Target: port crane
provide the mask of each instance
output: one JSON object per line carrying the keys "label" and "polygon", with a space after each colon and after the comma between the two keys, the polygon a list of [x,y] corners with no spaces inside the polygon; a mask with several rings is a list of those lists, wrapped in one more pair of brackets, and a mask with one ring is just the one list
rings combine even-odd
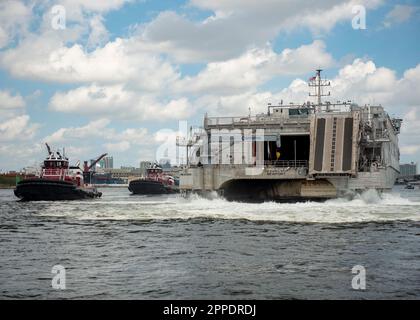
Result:
{"label": "port crane", "polygon": [[91,169],[95,167],[96,164],[106,156],[107,156],[107,153],[103,153],[105,154],[100,155],[97,159],[92,162],[91,165],[88,165],[88,161],[84,161],[83,177],[85,182],[85,184],[90,184],[91,180],[91,177],[92,173]]}
{"label": "port crane", "polygon": [[101,155],[88,166],[88,161],[84,161],[84,172],[90,172],[92,168],[94,168],[97,163],[105,157],[107,156],[107,153],[105,153]]}

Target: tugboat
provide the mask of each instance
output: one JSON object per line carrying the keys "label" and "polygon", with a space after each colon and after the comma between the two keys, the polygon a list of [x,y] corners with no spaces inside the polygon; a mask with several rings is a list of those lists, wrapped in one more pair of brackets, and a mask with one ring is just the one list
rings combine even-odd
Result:
{"label": "tugboat", "polygon": [[97,189],[90,184],[90,180],[92,173],[91,169],[107,154],[102,155],[90,165],[85,160],[83,170],[79,167],[80,161],[74,166],[69,166],[69,161],[63,150],[63,155],[57,151],[53,153],[47,143],[48,156],[43,163],[41,172],[39,176],[33,178],[25,179],[17,183],[14,195],[24,201],[46,201],[69,200],[77,200],[91,198],[97,198],[101,197],[102,193],[97,191]]}
{"label": "tugboat", "polygon": [[136,194],[147,195],[168,194],[175,193],[179,192],[179,189],[174,178],[171,176],[164,173],[162,168],[155,164],[151,167],[146,169],[146,176],[147,177],[130,181],[128,188],[131,193]]}

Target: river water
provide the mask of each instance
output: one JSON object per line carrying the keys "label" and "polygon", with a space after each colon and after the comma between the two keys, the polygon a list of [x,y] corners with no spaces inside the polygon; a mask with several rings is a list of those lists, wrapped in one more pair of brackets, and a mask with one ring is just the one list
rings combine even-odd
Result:
{"label": "river water", "polygon": [[[375,191],[368,191],[354,200],[336,199],[321,203],[282,204],[278,203],[249,204],[230,202],[217,198],[210,200],[197,197],[186,199],[176,195],[157,197],[131,196],[126,188],[103,188],[103,198],[96,200],[57,202],[17,202],[12,190],[0,190],[0,299],[51,299],[55,298],[72,299],[332,299],[420,299],[420,190],[405,190],[397,187],[392,193],[379,196]],[[352,269],[357,264],[366,269],[366,290],[352,289]],[[52,289],[52,267],[62,265],[66,270],[65,290]]]}

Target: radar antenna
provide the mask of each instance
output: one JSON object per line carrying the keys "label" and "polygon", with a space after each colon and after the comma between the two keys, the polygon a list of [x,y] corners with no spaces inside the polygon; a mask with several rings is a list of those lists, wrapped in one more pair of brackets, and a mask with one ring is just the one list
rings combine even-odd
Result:
{"label": "radar antenna", "polygon": [[[309,96],[313,97],[317,97],[317,105],[316,112],[320,112],[322,108],[322,103],[321,98],[324,96],[330,96],[331,94],[329,91],[328,94],[324,94],[323,91],[323,87],[328,87],[331,85],[330,81],[321,78],[321,75],[322,69],[318,69],[316,70],[316,74],[314,77],[310,78],[308,83],[309,87],[313,87],[315,92],[316,93],[309,93]],[[326,108],[326,112],[331,111],[329,110],[329,106],[327,103]]]}

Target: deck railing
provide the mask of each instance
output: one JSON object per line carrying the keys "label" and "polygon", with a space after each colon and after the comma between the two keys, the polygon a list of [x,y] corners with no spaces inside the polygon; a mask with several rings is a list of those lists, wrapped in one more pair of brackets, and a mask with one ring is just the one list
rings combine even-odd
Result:
{"label": "deck railing", "polygon": [[280,122],[289,123],[298,121],[301,122],[309,122],[309,115],[305,114],[303,115],[291,115],[287,117],[283,118],[279,117],[261,116],[255,117],[256,116],[248,117],[211,117],[205,118],[204,126],[206,127],[210,126],[243,125],[251,125],[264,124],[268,125],[273,124],[277,124]]}
{"label": "deck railing", "polygon": [[[264,167],[277,167],[286,168],[290,167],[291,168],[308,168],[309,164],[307,160],[275,160],[271,161],[264,161]],[[256,163],[252,164],[225,164],[213,163],[211,164],[206,164],[206,166],[210,165],[215,166],[220,166],[241,167],[254,167],[258,165]],[[198,164],[189,164],[189,167],[193,168],[197,167],[201,167],[204,165]]]}
{"label": "deck railing", "polygon": [[271,161],[264,161],[264,165],[267,166],[283,167],[302,168],[308,168],[308,161],[306,160],[273,160]]}

